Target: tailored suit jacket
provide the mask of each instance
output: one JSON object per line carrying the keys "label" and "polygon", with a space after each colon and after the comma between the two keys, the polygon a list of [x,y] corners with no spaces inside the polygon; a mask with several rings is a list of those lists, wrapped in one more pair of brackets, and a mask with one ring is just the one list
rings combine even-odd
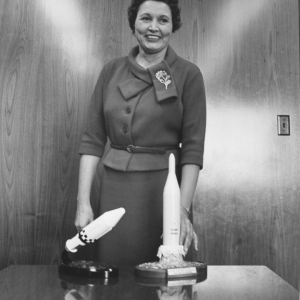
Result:
{"label": "tailored suit jacket", "polygon": [[[206,103],[204,83],[202,75],[198,67],[178,56],[170,46],[168,47],[165,60],[155,66],[145,69],[136,63],[135,58],[139,50],[138,45],[130,51],[128,56],[115,59],[105,65],[100,75],[93,93],[88,114],[86,129],[83,135],[79,153],[102,157],[108,138],[114,145],[125,146],[131,145],[145,147],[171,147],[175,150],[168,150],[166,154],[138,153],[130,153],[126,151],[110,148],[103,159],[103,164],[114,169],[124,171],[142,171],[168,169],[168,158],[170,153],[174,153],[177,164],[198,164],[202,170],[206,121]],[[177,150],[180,143],[181,149]]]}

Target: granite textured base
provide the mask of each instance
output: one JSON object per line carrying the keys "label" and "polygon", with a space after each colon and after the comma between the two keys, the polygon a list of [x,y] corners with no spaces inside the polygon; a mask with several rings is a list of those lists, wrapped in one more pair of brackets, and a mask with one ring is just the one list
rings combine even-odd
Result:
{"label": "granite textured base", "polygon": [[166,265],[160,262],[154,262],[141,264],[135,267],[135,273],[137,276],[157,278],[169,278],[167,279],[176,278],[195,277],[202,276],[207,277],[207,267],[206,263],[202,262],[183,261],[178,264],[170,265],[166,266]]}

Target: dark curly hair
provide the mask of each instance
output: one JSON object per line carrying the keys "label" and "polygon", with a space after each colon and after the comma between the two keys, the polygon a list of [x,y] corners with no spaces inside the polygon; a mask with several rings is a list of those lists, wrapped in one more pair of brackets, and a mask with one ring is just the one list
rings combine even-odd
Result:
{"label": "dark curly hair", "polygon": [[[180,28],[182,24],[181,21],[180,13],[180,9],[178,5],[179,0],[154,0],[152,1],[162,2],[168,5],[170,8],[172,16],[172,22],[173,26],[172,31],[173,33]],[[133,33],[135,32],[135,23],[137,15],[140,5],[149,0],[131,0],[131,4],[128,8],[128,17],[129,25]]]}

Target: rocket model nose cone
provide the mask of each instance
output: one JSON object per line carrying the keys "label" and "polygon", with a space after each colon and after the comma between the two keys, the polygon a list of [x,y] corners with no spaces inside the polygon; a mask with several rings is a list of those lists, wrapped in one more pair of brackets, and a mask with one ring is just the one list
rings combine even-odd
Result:
{"label": "rocket model nose cone", "polygon": [[175,172],[175,157],[173,153],[171,153],[169,157],[169,171],[171,172]]}
{"label": "rocket model nose cone", "polygon": [[106,222],[109,226],[114,227],[120,220],[125,213],[125,209],[123,208],[117,208],[119,209],[112,210],[107,212],[103,214],[103,218],[104,217]]}

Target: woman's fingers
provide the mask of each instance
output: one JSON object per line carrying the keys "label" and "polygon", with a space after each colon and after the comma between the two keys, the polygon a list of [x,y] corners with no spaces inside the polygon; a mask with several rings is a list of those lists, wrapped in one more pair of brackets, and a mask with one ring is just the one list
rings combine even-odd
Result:
{"label": "woman's fingers", "polygon": [[184,251],[187,252],[191,244],[194,237],[193,236],[193,227],[190,221],[185,215],[186,214],[182,214],[181,216],[181,220],[180,239],[180,245],[183,245],[184,247]]}
{"label": "woman's fingers", "polygon": [[198,250],[198,238],[196,233],[193,228],[194,243],[194,247],[197,252]]}
{"label": "woman's fingers", "polygon": [[192,242],[193,238],[193,227],[191,223],[189,222],[190,223],[186,226],[188,227],[187,233],[185,237],[184,249],[186,253],[187,252]]}
{"label": "woman's fingers", "polygon": [[187,252],[189,248],[193,241],[194,245],[194,248],[197,252],[198,250],[198,238],[195,231],[194,230],[192,225],[190,222],[190,228],[189,232],[186,236],[184,246],[185,252]]}
{"label": "woman's fingers", "polygon": [[75,219],[75,226],[78,232],[79,232],[87,225],[92,222],[94,218],[93,215],[93,211],[90,205],[77,205],[77,209]]}
{"label": "woman's fingers", "polygon": [[179,244],[182,245],[183,245],[185,241],[185,237],[187,233],[186,227],[184,223],[183,225],[181,221],[180,235]]}
{"label": "woman's fingers", "polygon": [[184,251],[187,252],[192,242],[194,242],[194,247],[197,252],[198,250],[198,239],[193,227],[193,226],[189,219],[183,214],[182,216],[181,214],[181,221],[180,240],[180,245],[183,245],[184,247]]}
{"label": "woman's fingers", "polygon": [[185,247],[185,243],[186,237],[188,233],[187,225],[189,221],[187,217],[183,214],[181,213],[180,230],[180,236],[179,243],[180,245],[184,245]]}

